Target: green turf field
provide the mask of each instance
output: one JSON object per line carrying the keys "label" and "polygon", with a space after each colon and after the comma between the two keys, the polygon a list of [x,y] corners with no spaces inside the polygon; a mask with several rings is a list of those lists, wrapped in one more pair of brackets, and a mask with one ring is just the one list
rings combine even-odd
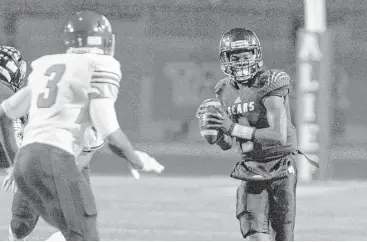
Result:
{"label": "green turf field", "polygon": [[[136,181],[129,177],[121,177],[93,176],[92,181],[99,210],[99,227],[102,240],[241,240],[237,221],[234,216],[235,208],[235,190],[238,182],[222,176],[199,178],[180,177],[180,178],[144,176],[141,180]],[[365,240],[367,236],[366,226],[367,222],[367,182],[330,182],[326,183],[316,182],[312,184],[300,184],[298,190],[297,220],[296,227],[296,240]],[[0,216],[0,240],[7,240],[8,228],[12,195],[2,192],[0,199],[1,203]],[[30,240],[44,240],[54,229],[40,221]]]}

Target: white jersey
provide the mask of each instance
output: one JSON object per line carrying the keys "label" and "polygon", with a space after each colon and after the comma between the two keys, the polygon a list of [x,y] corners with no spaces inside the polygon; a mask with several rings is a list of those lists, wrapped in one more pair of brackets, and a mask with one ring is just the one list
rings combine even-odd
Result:
{"label": "white jersey", "polygon": [[[33,70],[28,78],[28,85],[1,104],[8,117],[15,119],[29,113],[28,122],[25,128],[23,136],[22,146],[35,142],[47,144],[57,147],[77,156],[79,155],[83,148],[84,144],[84,135],[87,127],[93,125],[89,113],[90,98],[94,98],[112,99],[114,103],[117,98],[121,77],[120,65],[118,61],[111,56],[91,54],[76,54],[69,53],[65,54],[51,55],[42,57],[32,62],[31,66]],[[109,119],[108,114],[102,112],[104,119]]]}

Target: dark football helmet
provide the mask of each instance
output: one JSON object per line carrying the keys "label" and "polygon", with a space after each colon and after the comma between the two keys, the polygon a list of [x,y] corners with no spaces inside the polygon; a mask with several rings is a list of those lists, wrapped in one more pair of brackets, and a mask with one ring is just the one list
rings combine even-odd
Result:
{"label": "dark football helmet", "polygon": [[252,31],[248,29],[242,28],[234,28],[225,33],[222,37],[220,41],[219,51],[221,66],[222,71],[227,75],[233,77],[236,82],[241,83],[245,83],[255,75],[260,69],[263,64],[262,53],[260,42],[256,34]]}
{"label": "dark football helmet", "polygon": [[15,92],[19,90],[24,84],[24,80],[26,75],[27,66],[25,61],[23,57],[19,51],[13,47],[9,46],[0,46],[0,81],[11,89]]}
{"label": "dark football helmet", "polygon": [[66,48],[66,52],[79,53],[91,53],[107,55],[114,55],[115,49],[115,35],[113,34],[111,25],[108,19],[104,15],[91,11],[79,11],[70,17],[64,27],[63,40]]}

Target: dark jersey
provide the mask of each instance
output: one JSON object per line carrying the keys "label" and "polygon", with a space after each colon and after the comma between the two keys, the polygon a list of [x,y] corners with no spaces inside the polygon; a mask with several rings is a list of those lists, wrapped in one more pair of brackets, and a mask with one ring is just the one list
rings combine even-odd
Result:
{"label": "dark jersey", "polygon": [[251,143],[249,142],[237,141],[237,144],[241,153],[248,157],[254,158],[257,157],[266,157],[272,153],[277,153],[295,148],[296,146],[296,132],[294,127],[291,122],[289,103],[290,76],[282,70],[273,69],[269,70],[261,71],[250,81],[248,86],[239,87],[230,77],[225,78],[218,82],[215,88],[216,95],[221,101],[231,119],[236,123],[241,124],[241,118],[246,118],[251,126],[259,129],[269,127],[267,116],[267,111],[264,104],[264,100],[270,96],[278,96],[283,97],[287,115],[287,144],[283,146],[272,144]]}
{"label": "dark jersey", "polygon": [[[18,119],[14,121],[13,120],[13,124],[16,141],[18,145],[19,147],[20,145],[22,140],[23,134],[23,128],[25,121],[24,119]],[[14,91],[7,85],[3,82],[0,82],[0,103],[14,94]],[[10,166],[10,165],[7,159],[6,153],[1,144],[0,145],[0,168],[6,168]]]}

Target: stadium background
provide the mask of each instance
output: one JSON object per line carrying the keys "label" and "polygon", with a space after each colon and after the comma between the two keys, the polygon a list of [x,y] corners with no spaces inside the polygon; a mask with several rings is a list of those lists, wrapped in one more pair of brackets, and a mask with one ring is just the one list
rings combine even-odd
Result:
{"label": "stadium background", "polygon": [[[296,31],[303,26],[303,1],[286,0],[240,1],[216,0],[181,0],[177,1],[159,0],[130,1],[126,0],[82,1],[51,0],[45,1],[36,0],[18,1],[8,0],[0,2],[0,43],[18,47],[29,63],[37,57],[63,51],[60,36],[64,18],[71,12],[82,9],[91,9],[106,15],[111,21],[116,37],[116,58],[121,62],[123,77],[120,95],[116,105],[119,120],[124,130],[137,147],[152,153],[167,167],[164,175],[228,175],[236,159],[235,153],[225,153],[205,144],[198,132],[198,126],[194,116],[197,105],[204,99],[212,96],[212,88],[223,75],[220,71],[218,57],[218,45],[221,35],[232,27],[249,27],[257,33],[262,43],[265,66],[272,68],[285,68],[296,82]],[[367,83],[365,80],[367,56],[365,52],[367,36],[366,15],[367,2],[360,0],[351,1],[336,0],[327,2],[327,24],[332,33],[332,42],[333,62],[331,115],[330,160],[321,162],[328,162],[328,179],[346,179],[367,178],[366,171],[367,116],[365,111]],[[105,148],[94,157],[92,164],[93,172],[106,174],[126,172],[126,168],[115,156],[110,154]]]}
{"label": "stadium background", "polygon": [[[211,96],[214,83],[224,75],[220,71],[218,59],[218,45],[221,34],[233,27],[251,27],[258,35],[262,43],[265,65],[270,68],[283,68],[288,71],[297,85],[296,66],[296,30],[303,27],[304,11],[302,0],[149,0],[1,0],[0,5],[0,43],[14,46],[20,49],[29,63],[39,56],[63,51],[60,36],[64,18],[73,11],[89,9],[103,13],[111,20],[116,36],[116,58],[122,63],[123,79],[119,98],[116,105],[119,120],[125,131],[137,147],[150,153],[167,167],[161,176],[146,174],[137,182],[128,174],[126,165],[104,148],[95,155],[92,164],[92,184],[99,212],[98,219],[101,239],[109,240],[242,240],[235,215],[235,195],[238,182],[227,177],[238,157],[233,153],[227,153],[205,144],[199,135],[194,113],[201,100]],[[327,241],[346,240],[365,240],[367,219],[363,214],[367,211],[366,174],[367,115],[365,111],[367,83],[365,79],[367,59],[366,50],[366,20],[367,1],[326,0],[328,29],[331,33],[332,64],[330,81],[332,101],[328,104],[331,110],[330,119],[329,159],[325,161],[327,172],[326,181],[301,182],[297,189],[297,219],[295,233],[295,240]],[[12,193],[0,193],[0,240],[7,240]],[[29,240],[44,240],[55,230],[41,220]]]}

